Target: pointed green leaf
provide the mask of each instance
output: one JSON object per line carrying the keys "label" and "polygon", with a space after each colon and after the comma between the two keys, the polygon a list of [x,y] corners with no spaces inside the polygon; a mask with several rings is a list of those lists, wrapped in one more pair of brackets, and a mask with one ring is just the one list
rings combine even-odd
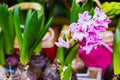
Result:
{"label": "pointed green leaf", "polygon": [[50,26],[52,23],[53,18],[51,17],[47,23],[42,29],[42,31],[41,31],[36,39],[36,40],[31,49],[31,51],[35,49],[41,41],[44,36],[48,30]]}
{"label": "pointed green leaf", "polygon": [[90,13],[89,11],[90,15],[94,15],[94,8],[91,8]]}
{"label": "pointed green leaf", "polygon": [[59,64],[63,65],[65,58],[65,48],[63,47],[58,47],[57,50],[57,59],[59,63]]}
{"label": "pointed green leaf", "polygon": [[87,0],[83,3],[82,8],[82,14],[84,11],[88,11],[91,12],[89,11],[93,8],[91,7],[96,7],[94,6],[95,2],[91,0]]}
{"label": "pointed green leaf", "polygon": [[[39,33],[38,33],[39,35],[42,30],[44,26],[45,19],[44,14],[43,12],[38,12],[38,25],[40,28]],[[37,47],[36,46],[35,52],[40,52],[42,47],[41,46],[41,41]],[[39,37],[39,36],[40,35],[36,36]]]}
{"label": "pointed green leaf", "polygon": [[12,42],[12,36],[10,32],[9,21],[9,17],[8,6],[4,4],[0,4],[0,25],[3,31],[3,36],[4,34],[3,38],[4,36],[4,41],[5,53],[9,54],[13,48],[13,43],[12,45],[13,40]]}
{"label": "pointed green leaf", "polygon": [[81,13],[81,9],[80,5],[76,3],[76,0],[73,0],[71,9],[70,22],[70,23],[77,22],[78,18],[78,13]]}
{"label": "pointed green leaf", "polygon": [[72,78],[73,69],[72,68],[70,63],[67,67],[67,69],[63,72],[63,76],[62,80],[71,80]]}
{"label": "pointed green leaf", "polygon": [[114,73],[115,75],[120,74],[120,18],[118,24],[118,25],[115,32],[114,38],[114,42],[113,55],[113,61]]}
{"label": "pointed green leaf", "polygon": [[[5,57],[3,47],[3,38],[2,40],[3,36],[3,35],[1,31],[0,32],[0,65],[5,65]],[[0,28],[1,30],[1,26]]]}
{"label": "pointed green leaf", "polygon": [[38,23],[39,21],[38,25],[40,28],[39,34],[41,32],[44,26],[45,18],[44,12],[38,12]]}
{"label": "pointed green leaf", "polygon": [[72,61],[75,57],[78,52],[78,49],[80,44],[78,42],[71,50],[68,54],[65,60],[64,65],[66,65],[66,67],[69,63],[73,62]]}
{"label": "pointed green leaf", "polygon": [[[29,61],[33,51],[30,52],[30,50],[32,47],[35,41],[40,29],[39,30],[40,27],[38,25],[38,19],[37,12],[35,11],[33,12],[29,11],[26,19],[25,26],[23,34],[23,42],[21,54],[20,60],[21,58],[21,63],[27,63],[25,62]],[[23,61],[23,59],[24,58],[27,60]]]}
{"label": "pointed green leaf", "polygon": [[36,53],[38,53],[42,51],[42,48],[41,41],[34,51]]}
{"label": "pointed green leaf", "polygon": [[20,51],[21,51],[22,45],[22,34],[20,26],[20,20],[19,15],[20,17],[19,12],[19,10],[17,4],[14,9],[14,18],[15,28],[16,34],[18,41]]}
{"label": "pointed green leaf", "polygon": [[12,42],[14,42],[15,34],[15,28],[13,16],[13,12],[10,11],[9,14],[9,27],[11,36]]}

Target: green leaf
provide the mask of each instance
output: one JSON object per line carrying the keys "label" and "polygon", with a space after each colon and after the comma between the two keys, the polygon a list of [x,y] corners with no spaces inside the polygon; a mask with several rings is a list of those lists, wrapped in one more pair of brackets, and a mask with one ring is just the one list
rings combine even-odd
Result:
{"label": "green leaf", "polygon": [[39,21],[38,25],[40,28],[39,34],[43,29],[45,21],[45,16],[43,11],[40,12],[38,12],[38,23]]}
{"label": "green leaf", "polygon": [[68,68],[64,71],[62,76],[63,76],[62,80],[71,80],[72,78],[73,69],[72,68],[70,63],[67,67]]}
{"label": "green leaf", "polygon": [[82,14],[85,10],[85,6],[87,5],[88,1],[86,1],[82,4],[81,8],[81,12]]}
{"label": "green leaf", "polygon": [[44,12],[42,11],[35,11],[29,10],[29,11],[26,18],[25,23],[25,25],[23,33],[23,37],[22,39],[22,34],[20,28],[20,23],[19,12],[18,7],[15,6],[14,15],[14,20],[16,29],[16,33],[17,35],[18,41],[20,48],[20,63],[25,64],[28,62],[29,62],[30,59],[33,53],[37,47],[40,43],[42,39],[48,30],[52,22],[52,18],[49,20],[45,27],[43,27],[44,25],[44,19],[45,21]]}
{"label": "green leaf", "polygon": [[118,25],[117,26],[120,31],[120,19],[119,17]]}
{"label": "green leaf", "polygon": [[65,58],[65,48],[63,47],[58,47],[57,50],[57,59],[59,62],[59,64],[63,65]]}
{"label": "green leaf", "polygon": [[[40,28],[39,33],[39,35],[42,30],[44,25],[45,20],[44,13],[42,12],[37,12],[39,13],[38,16],[38,23],[39,21],[38,25]],[[34,51],[35,52],[40,52],[42,47],[41,46],[41,41]],[[40,35],[36,36],[39,37],[39,36]]]}
{"label": "green leaf", "polygon": [[4,4],[2,4],[4,5],[0,4],[0,25],[2,29],[4,37],[3,35],[4,39],[4,41],[5,53],[9,54],[13,48],[13,43],[12,45],[13,40],[12,42],[12,36],[10,32],[9,21],[9,17],[8,6]]}
{"label": "green leaf", "polygon": [[82,10],[79,4],[76,4],[76,0],[73,0],[71,9],[70,22],[71,23],[79,21],[78,20],[78,13],[81,13]]}
{"label": "green leaf", "polygon": [[94,8],[91,8],[90,12],[89,13],[90,15],[94,15]]}
{"label": "green leaf", "polygon": [[23,64],[29,61],[33,51],[30,52],[30,50],[32,47],[34,43],[39,32],[40,28],[38,25],[38,16],[36,15],[38,15],[36,11],[32,12],[31,9],[28,13],[25,24],[25,26],[23,34],[23,43],[21,53],[20,60],[22,64],[23,62]]}
{"label": "green leaf", "polygon": [[64,65],[66,65],[66,67],[69,63],[73,62],[72,61],[75,57],[78,52],[78,49],[80,44],[78,43],[73,47],[72,48],[68,54],[65,60]]}
{"label": "green leaf", "polygon": [[118,24],[118,25],[115,32],[114,38],[114,42],[113,55],[113,61],[114,73],[115,75],[120,74],[120,18]]}
{"label": "green leaf", "polygon": [[90,10],[94,7],[96,6],[94,6],[95,2],[91,0],[86,0],[82,5],[82,13],[85,11],[89,11],[90,13]]}
{"label": "green leaf", "polygon": [[11,37],[13,43],[12,44],[14,43],[15,33],[15,28],[13,16],[13,12],[10,11],[9,14],[9,25]]}
{"label": "green leaf", "polygon": [[[5,65],[5,57],[3,47],[3,38],[2,40],[3,36],[3,35],[1,31],[0,32],[0,65]],[[0,28],[1,30],[1,26]]]}
{"label": "green leaf", "polygon": [[51,24],[52,24],[53,18],[51,17],[47,23],[42,29],[42,30],[37,37],[36,40],[31,49],[31,51],[35,49],[39,44],[44,36],[48,30]]}
{"label": "green leaf", "polygon": [[38,53],[42,51],[42,48],[41,41],[38,46],[35,48],[34,52],[38,54]]}
{"label": "green leaf", "polygon": [[17,4],[14,9],[14,17],[15,29],[16,34],[18,41],[20,52],[22,48],[22,34],[20,26],[20,20],[19,15],[20,17],[19,12],[19,10]]}

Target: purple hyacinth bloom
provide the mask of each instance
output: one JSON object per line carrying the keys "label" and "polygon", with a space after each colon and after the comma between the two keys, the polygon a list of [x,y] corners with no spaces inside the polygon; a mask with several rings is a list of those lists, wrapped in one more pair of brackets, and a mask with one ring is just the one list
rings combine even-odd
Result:
{"label": "purple hyacinth bloom", "polygon": [[99,36],[100,32],[105,32],[106,30],[107,27],[108,29],[108,24],[112,21],[106,16],[108,15],[106,15],[104,10],[99,10],[99,9],[97,6],[95,9],[95,12],[93,16],[89,15],[89,14],[86,10],[82,15],[80,12],[79,17],[79,18],[77,23],[74,23],[70,24],[70,28],[69,29],[71,33],[71,37],[75,40],[80,42],[81,45],[80,48],[86,51],[87,54],[91,52],[90,51],[94,48],[96,49],[98,44],[99,45],[100,45],[102,41],[102,38]]}

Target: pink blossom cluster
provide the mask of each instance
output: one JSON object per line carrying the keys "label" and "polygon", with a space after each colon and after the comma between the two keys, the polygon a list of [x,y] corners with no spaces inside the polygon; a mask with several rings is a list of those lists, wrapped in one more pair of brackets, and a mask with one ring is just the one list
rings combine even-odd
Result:
{"label": "pink blossom cluster", "polygon": [[[100,32],[102,32],[106,31],[107,27],[108,29],[108,24],[112,21],[106,16],[108,15],[106,15],[104,10],[99,10],[99,9],[97,6],[95,9],[95,12],[93,16],[89,15],[89,12],[87,11],[86,10],[83,14],[79,13],[79,18],[77,23],[74,23],[70,24],[69,29],[69,30],[71,34],[72,39],[73,39],[78,42],[80,42],[80,47],[81,49],[86,51],[87,55],[93,48],[96,49],[97,47],[97,45],[101,44],[102,40],[102,39],[99,35]],[[66,36],[66,41],[64,40],[60,37],[58,40],[59,41],[55,43],[58,47],[62,47],[69,48],[70,46],[70,42],[67,38]]]}
{"label": "pink blossom cluster", "polygon": [[98,44],[101,44],[102,40],[102,39],[99,35],[100,32],[102,32],[106,31],[106,28],[108,28],[108,24],[112,21],[106,16],[108,15],[106,15],[104,10],[99,10],[99,9],[97,6],[95,9],[95,12],[93,16],[89,15],[89,13],[90,12],[86,11],[82,14],[80,12],[79,17],[79,18],[77,23],[73,23],[71,24],[69,30],[70,28],[71,35],[74,40],[79,41],[81,45],[80,46],[81,49],[86,51],[86,53],[89,53],[93,48],[96,49]]}

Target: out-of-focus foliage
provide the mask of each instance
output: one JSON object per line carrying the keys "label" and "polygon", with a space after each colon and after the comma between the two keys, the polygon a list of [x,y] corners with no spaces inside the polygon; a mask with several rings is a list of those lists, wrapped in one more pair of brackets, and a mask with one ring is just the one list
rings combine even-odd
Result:
{"label": "out-of-focus foliage", "polygon": [[107,15],[108,15],[109,18],[113,18],[120,14],[120,2],[109,2],[111,3],[107,2],[105,2],[101,5],[101,9],[105,10]]}

